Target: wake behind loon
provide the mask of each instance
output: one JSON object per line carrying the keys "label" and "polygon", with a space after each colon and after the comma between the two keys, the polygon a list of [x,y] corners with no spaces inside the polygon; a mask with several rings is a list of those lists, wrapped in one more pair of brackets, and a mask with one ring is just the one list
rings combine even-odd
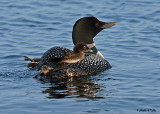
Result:
{"label": "wake behind loon", "polygon": [[32,62],[35,59],[32,59],[25,57],[26,60],[30,60],[31,62],[31,63],[28,64],[36,64],[35,66],[38,66],[39,69],[43,69],[45,65],[52,69],[57,69],[49,71],[50,77],[54,78],[55,77],[64,77],[73,76],[90,75],[94,75],[96,74],[104,71],[111,68],[111,66],[108,61],[104,59],[103,55],[99,52],[95,46],[93,39],[98,33],[104,29],[109,28],[117,24],[116,22],[104,22],[100,21],[95,17],[83,17],[76,21],[73,28],[72,35],[73,44],[75,45],[81,42],[85,43],[89,48],[92,51],[85,53],[85,55],[84,59],[74,63],[64,63],[63,65],[59,66],[58,63],[61,59],[65,57],[67,52],[68,52],[72,51],[68,49],[63,47],[54,47],[45,52],[39,60],[40,61]]}

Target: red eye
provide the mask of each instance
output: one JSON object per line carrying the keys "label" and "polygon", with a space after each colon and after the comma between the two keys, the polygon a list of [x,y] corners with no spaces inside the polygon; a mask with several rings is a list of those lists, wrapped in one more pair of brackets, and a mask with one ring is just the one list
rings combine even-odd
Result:
{"label": "red eye", "polygon": [[94,25],[97,27],[100,25],[97,23]]}

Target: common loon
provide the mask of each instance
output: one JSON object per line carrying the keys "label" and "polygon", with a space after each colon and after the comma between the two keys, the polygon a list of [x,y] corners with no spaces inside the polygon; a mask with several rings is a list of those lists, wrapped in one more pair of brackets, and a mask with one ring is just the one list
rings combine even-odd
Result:
{"label": "common loon", "polygon": [[[66,56],[66,53],[72,51],[68,49],[63,47],[54,47],[45,52],[40,59],[36,64],[38,64],[39,69],[43,70],[46,69],[52,69],[50,73],[48,74],[52,77],[54,77],[54,75],[60,77],[63,75],[64,77],[67,76],[71,76],[90,75],[94,75],[98,73],[106,70],[111,68],[111,66],[108,61],[104,59],[103,55],[99,52],[95,46],[95,43],[93,42],[93,38],[102,30],[113,26],[117,24],[116,22],[104,22],[100,21],[95,17],[83,17],[76,21],[73,28],[72,35],[73,44],[75,45],[82,41],[84,43],[90,48],[88,49],[92,50],[86,53],[84,59],[74,63],[65,63],[59,68],[57,65],[57,64],[62,58]],[[30,59],[31,62],[35,60],[34,59]],[[45,64],[45,69],[44,67]],[[57,70],[52,70],[55,69]]]}

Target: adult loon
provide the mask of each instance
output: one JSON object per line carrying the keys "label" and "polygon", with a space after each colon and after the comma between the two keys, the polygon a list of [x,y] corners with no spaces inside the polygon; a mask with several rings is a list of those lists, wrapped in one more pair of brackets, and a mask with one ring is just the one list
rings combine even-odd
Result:
{"label": "adult loon", "polygon": [[[100,21],[95,17],[83,17],[76,21],[73,28],[72,35],[73,44],[75,45],[80,42],[82,42],[86,44],[89,48],[91,51],[87,53],[85,53],[85,55],[84,59],[79,61],[75,63],[63,63],[65,64],[60,66],[62,67],[57,66],[57,64],[62,57],[66,56],[66,53],[72,51],[68,49],[63,47],[54,47],[45,52],[40,59],[39,63],[38,64],[39,69],[43,70],[43,66],[47,66],[52,69],[57,69],[55,70],[51,70],[53,71],[49,74],[53,77],[58,75],[59,76],[68,76],[72,76],[77,75],[75,76],[84,75],[93,75],[111,68],[111,66],[108,61],[104,59],[103,55],[99,52],[95,46],[95,43],[93,42],[93,38],[101,31],[104,29],[109,28],[117,24],[116,22],[104,22]],[[35,59],[30,59],[33,60]]]}

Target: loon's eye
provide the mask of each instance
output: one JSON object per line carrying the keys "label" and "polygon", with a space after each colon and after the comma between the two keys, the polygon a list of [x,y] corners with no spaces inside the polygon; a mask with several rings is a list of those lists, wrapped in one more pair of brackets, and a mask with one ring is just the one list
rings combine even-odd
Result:
{"label": "loon's eye", "polygon": [[100,25],[97,23],[94,25],[97,27]]}

